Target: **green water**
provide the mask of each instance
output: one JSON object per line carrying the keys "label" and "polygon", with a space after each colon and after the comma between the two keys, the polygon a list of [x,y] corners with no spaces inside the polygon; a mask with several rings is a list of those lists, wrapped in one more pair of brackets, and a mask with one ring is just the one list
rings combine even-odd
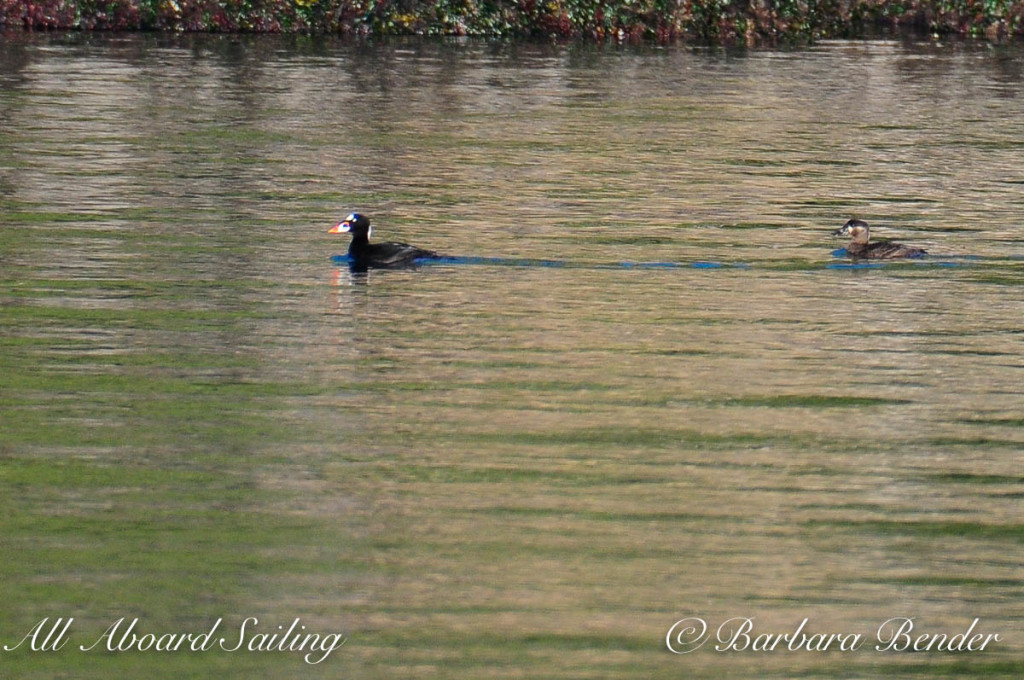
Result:
{"label": "green water", "polygon": [[[212,677],[256,678],[1020,677],[1024,650],[1021,494],[1024,490],[1024,232],[1024,56],[1019,47],[898,42],[828,43],[797,53],[447,42],[354,43],[326,39],[6,34],[0,43],[0,645],[15,646],[42,618],[75,617],[69,644],[58,651],[0,650],[3,678]],[[345,634],[347,642],[316,666],[294,652],[82,651],[120,617],[139,618],[138,633],[205,633],[218,618],[230,645],[248,616],[272,634],[299,618],[309,631]],[[753,617],[758,633],[789,634],[807,617],[807,633],[861,633],[868,641],[856,652],[752,651],[669,653],[664,639],[672,623],[693,615],[715,628],[730,617]],[[465,258],[556,259],[561,266],[450,263],[359,276],[330,260],[347,246],[326,229],[354,208],[374,218],[375,238],[403,240]],[[874,234],[928,248],[930,259],[849,270],[829,233],[853,215],[871,222]],[[1001,640],[981,652],[875,652],[875,632],[891,617],[914,618],[915,633],[999,633]]]}

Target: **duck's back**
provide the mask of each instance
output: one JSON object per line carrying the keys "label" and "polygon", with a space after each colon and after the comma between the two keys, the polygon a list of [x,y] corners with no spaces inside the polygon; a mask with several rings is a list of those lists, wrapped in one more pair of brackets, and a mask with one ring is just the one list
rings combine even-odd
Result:
{"label": "duck's back", "polygon": [[881,241],[865,244],[851,244],[846,248],[851,257],[870,259],[889,259],[922,257],[927,252],[923,249],[910,247],[896,242]]}
{"label": "duck's back", "polygon": [[418,259],[439,257],[436,252],[427,250],[403,243],[393,242],[385,242],[381,243],[372,243],[359,246],[354,243],[348,254],[357,263],[380,267],[391,267],[407,265]]}

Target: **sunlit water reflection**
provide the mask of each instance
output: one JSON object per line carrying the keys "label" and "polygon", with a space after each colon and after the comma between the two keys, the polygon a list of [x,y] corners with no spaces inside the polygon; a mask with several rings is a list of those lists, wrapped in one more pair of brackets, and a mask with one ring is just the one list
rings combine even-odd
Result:
{"label": "sunlit water reflection", "polygon": [[[352,526],[352,535],[310,567],[273,578],[305,583],[351,568],[332,611],[355,636],[341,663],[372,677],[425,677],[457,660],[467,675],[510,674],[516,667],[577,668],[579,678],[712,668],[725,672],[830,673],[831,664],[927,663],[931,658],[697,655],[683,665],[659,648],[669,625],[682,615],[756,616],[780,632],[811,616],[819,632],[865,631],[891,616],[912,616],[954,633],[975,617],[1008,640],[992,654],[1019,657],[1021,451],[1024,446],[1024,268],[1020,217],[1024,210],[1024,58],[1018,48],[886,41],[825,43],[804,51],[732,53],[706,50],[428,42],[358,43],[319,39],[7,34],[0,48],[0,190],[6,389],[14,426],[3,455],[192,469],[216,464],[278,495],[289,513]],[[325,231],[352,208],[373,216],[376,238],[413,242],[451,257],[407,271],[352,272],[336,258],[348,245]],[[928,248],[927,260],[848,268],[829,233],[853,214],[871,222],[877,235]],[[307,601],[263,585],[258,605],[308,610]],[[428,629],[434,643],[409,645]]]}

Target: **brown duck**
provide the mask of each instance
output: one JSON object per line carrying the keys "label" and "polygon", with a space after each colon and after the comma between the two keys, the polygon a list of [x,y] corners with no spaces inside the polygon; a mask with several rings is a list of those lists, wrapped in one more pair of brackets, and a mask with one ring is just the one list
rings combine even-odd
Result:
{"label": "brown duck", "polygon": [[868,223],[858,219],[850,219],[840,228],[833,232],[833,236],[848,236],[852,239],[845,249],[849,256],[856,259],[888,259],[921,257],[927,253],[924,249],[911,247],[899,243],[887,241],[869,242],[870,237]]}

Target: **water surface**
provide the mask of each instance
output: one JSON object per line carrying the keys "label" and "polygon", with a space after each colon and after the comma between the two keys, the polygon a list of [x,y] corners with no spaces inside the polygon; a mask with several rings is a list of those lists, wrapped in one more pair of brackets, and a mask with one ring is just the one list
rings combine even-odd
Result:
{"label": "water surface", "polygon": [[[839,674],[1019,677],[1021,670],[1023,379],[1024,56],[1018,46],[887,41],[826,43],[798,52],[749,52],[457,42],[347,42],[325,39],[13,34],[0,42],[0,254],[3,531],[2,640],[17,640],[41,617],[76,616],[84,644],[120,616],[138,617],[146,632],[204,631],[220,616],[234,631],[245,617],[347,633],[349,642],[318,667],[290,654],[9,654],[4,660],[19,677],[108,677],[112,669],[137,674],[303,677],[835,677]],[[681,617],[755,617],[760,632],[789,633],[806,617],[810,632],[873,634],[885,619],[911,616],[921,632],[961,633],[975,620],[1004,640],[982,654],[855,653],[666,651],[665,632]],[[354,273],[331,258],[347,246],[325,230],[355,208],[373,217],[376,238],[405,240],[454,257],[410,271]],[[852,215],[870,221],[875,234],[928,248],[929,259],[850,268],[829,233]]]}

